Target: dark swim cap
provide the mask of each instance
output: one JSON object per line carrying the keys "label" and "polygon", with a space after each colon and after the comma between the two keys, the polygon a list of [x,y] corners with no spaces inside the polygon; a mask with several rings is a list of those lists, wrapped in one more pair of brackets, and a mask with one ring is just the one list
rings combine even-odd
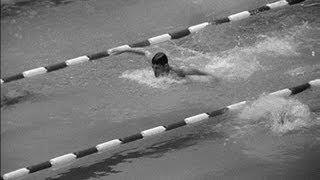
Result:
{"label": "dark swim cap", "polygon": [[154,57],[152,59],[152,64],[160,65],[164,65],[168,64],[168,59],[165,53],[159,52],[157,53],[156,53]]}

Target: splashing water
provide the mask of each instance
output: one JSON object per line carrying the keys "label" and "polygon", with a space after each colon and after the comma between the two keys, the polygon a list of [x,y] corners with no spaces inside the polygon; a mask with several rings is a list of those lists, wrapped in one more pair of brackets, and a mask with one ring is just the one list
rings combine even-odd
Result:
{"label": "splashing water", "polygon": [[[219,53],[215,52],[210,52],[206,53],[197,51],[189,48],[176,45],[173,41],[169,44],[159,46],[162,50],[169,54],[173,61],[180,66],[185,66],[200,69],[222,79],[230,81],[239,80],[244,80],[248,78],[257,71],[268,69],[259,63],[262,62],[267,58],[291,57],[300,55],[299,50],[301,43],[299,39],[305,36],[306,31],[310,30],[310,26],[307,23],[288,29],[284,32],[274,32],[262,35],[257,35],[257,40],[254,44],[241,47],[237,46],[231,49]],[[201,34],[197,39],[202,38]],[[205,36],[209,36],[211,34],[205,34]]]}
{"label": "splashing water", "polygon": [[249,47],[248,51],[254,53],[266,54],[269,56],[283,56],[287,57],[296,56],[300,54],[298,50],[306,39],[307,32],[314,30],[311,28],[307,22],[306,22],[301,25],[295,26],[289,29],[285,29],[285,32],[277,32],[277,31],[269,33],[266,35],[258,35],[258,38],[264,39],[260,42],[256,43],[256,44],[251,50]]}
{"label": "splashing water", "polygon": [[273,56],[271,55],[278,56],[288,56],[299,55],[298,51],[297,53],[297,48],[299,47],[299,43],[296,43],[293,36],[287,36],[283,38],[280,37],[280,35],[272,36],[274,37],[260,35],[260,37],[266,38],[261,42],[257,43],[254,47],[245,49],[242,51],[247,51],[253,53],[262,54],[266,54],[269,56]]}
{"label": "splashing water", "polygon": [[260,36],[264,38],[262,41],[258,42],[252,46],[242,47],[236,47],[232,49],[226,51],[221,55],[217,55],[213,53],[210,53],[211,59],[206,66],[205,70],[219,77],[229,80],[247,79],[255,72],[259,70],[265,70],[266,68],[262,66],[258,61],[265,56],[271,57],[284,56],[295,56],[299,55],[297,43],[294,42],[292,37],[286,37],[282,38],[275,36]]}
{"label": "splashing water", "polygon": [[238,47],[225,51],[222,55],[218,55],[214,52],[206,53],[201,52],[184,47],[179,46],[175,44],[173,45],[171,44],[169,45],[162,46],[159,48],[164,49],[164,52],[168,53],[169,57],[172,57],[173,63],[178,65],[180,67],[195,68],[211,74],[212,75],[220,79],[230,80],[230,81],[239,79],[247,79],[251,74],[260,69],[262,69],[262,67],[257,60],[257,56],[252,56],[252,52],[245,52],[240,54],[242,50]]}
{"label": "splashing water", "polygon": [[[263,55],[272,56],[295,56],[299,54],[297,51],[297,43],[294,42],[292,36],[286,36],[283,38],[276,36],[271,37],[267,36],[260,36],[264,38],[264,40],[258,42],[252,46],[242,47],[235,47],[229,50],[224,51],[222,55],[218,55],[214,52],[206,53],[202,53],[191,49],[178,46],[173,43],[157,47],[160,48],[171,57],[175,64],[177,64],[181,67],[186,67],[199,69],[209,73],[216,77],[231,81],[245,79],[249,78],[253,73],[264,68],[259,62],[259,58]],[[119,77],[130,79],[142,84],[155,88],[160,88],[165,89],[174,84],[181,84],[186,82],[182,80],[177,80],[171,77],[167,77],[155,78],[151,69],[142,69],[142,70],[126,71]]]}
{"label": "splashing water", "polygon": [[[265,65],[261,65],[260,62],[264,63],[265,59],[275,58],[278,60],[278,56],[285,57],[299,56],[300,37],[304,37],[306,31],[311,30],[307,22],[305,24],[293,27],[283,32],[273,32],[263,35],[257,35],[257,42],[251,45],[241,47],[237,46],[231,49],[219,53],[213,52],[206,53],[178,45],[172,41],[154,47],[151,51],[158,51],[160,50],[168,54],[170,63],[178,65],[180,67],[193,68],[201,70],[206,72],[217,78],[229,81],[233,81],[246,80],[255,72],[269,69]],[[146,85],[153,88],[158,88],[165,89],[175,84],[182,84],[187,81],[168,76],[168,77],[155,78],[151,69],[139,69],[137,70],[125,71],[119,78],[126,78],[138,82],[139,84]],[[205,83],[210,82],[210,80],[196,77],[192,77],[191,80]]]}
{"label": "splashing water", "polygon": [[257,57],[252,55],[248,53],[236,52],[238,48],[234,48],[232,52],[228,52],[228,54],[221,56],[213,56],[210,62],[205,67],[206,71],[216,76],[224,79],[230,81],[245,79],[249,78],[252,74],[260,69],[262,69],[262,67],[257,60]]}
{"label": "splashing water", "polygon": [[293,130],[297,130],[305,127],[309,127],[312,123],[310,116],[310,111],[307,105],[303,104],[295,99],[285,99],[285,98],[268,95],[267,96],[263,96],[253,102],[242,110],[238,117],[244,122],[255,124],[263,124],[274,132],[280,134],[288,132]]}
{"label": "splashing water", "polygon": [[186,80],[182,79],[174,79],[174,78],[170,76],[166,76],[157,78],[155,77],[153,71],[149,68],[146,69],[130,70],[125,71],[120,77],[121,78],[125,78],[138,82],[139,84],[146,85],[150,87],[155,88],[166,89],[172,85],[177,84],[181,84],[186,83]]}

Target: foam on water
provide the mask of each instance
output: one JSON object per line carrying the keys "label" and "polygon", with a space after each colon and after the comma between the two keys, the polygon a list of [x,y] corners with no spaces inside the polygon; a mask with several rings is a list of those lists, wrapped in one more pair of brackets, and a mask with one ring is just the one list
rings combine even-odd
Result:
{"label": "foam on water", "polygon": [[283,38],[275,36],[265,36],[259,36],[263,38],[263,40],[258,42],[251,46],[241,47],[235,47],[231,49],[224,52],[220,55],[213,53],[210,54],[211,58],[207,65],[205,67],[206,71],[210,72],[216,76],[229,80],[246,79],[250,77],[254,72],[267,69],[261,65],[260,62],[264,57],[274,58],[275,57],[285,56],[286,57],[295,56],[299,54],[297,50],[298,46],[295,42],[292,37],[285,37]]}
{"label": "foam on water", "polygon": [[253,56],[250,54],[244,53],[240,51],[236,52],[238,48],[234,48],[231,53],[231,51],[230,51],[225,54],[221,56],[217,56],[213,55],[211,60],[205,67],[206,71],[216,76],[230,81],[237,80],[245,79],[249,78],[252,74],[260,69],[262,69],[262,67],[257,60],[257,57]]}
{"label": "foam on water", "polygon": [[314,28],[310,26],[306,21],[305,23],[280,31],[276,31],[270,32],[267,34],[262,34],[258,35],[258,38],[264,39],[260,42],[256,43],[256,46],[252,49],[248,50],[250,51],[258,53],[266,53],[270,56],[274,55],[279,56],[295,56],[300,54],[299,49],[304,42],[307,41],[306,43],[310,43],[309,41],[308,34],[315,30]]}
{"label": "foam on water", "polygon": [[181,84],[186,83],[186,80],[182,79],[176,79],[170,76],[161,77],[157,78],[155,77],[153,72],[151,68],[145,68],[147,69],[129,70],[125,71],[120,77],[120,78],[124,78],[132,80],[137,82],[140,84],[148,86],[154,88],[166,89],[172,85],[177,84]]}
{"label": "foam on water", "polygon": [[272,96],[268,95],[266,96],[262,96],[256,100],[250,103],[239,113],[238,118],[240,118],[242,122],[251,125],[262,125],[269,129],[273,132],[278,134],[282,134],[293,130],[297,130],[306,127],[308,127],[314,124],[312,120],[310,111],[307,105],[304,104],[295,99],[291,98],[287,99],[280,97]]}
{"label": "foam on water", "polygon": [[312,142],[319,143],[314,141],[317,137],[317,135],[313,135],[314,130],[320,125],[319,114],[310,111],[309,107],[296,99],[292,98],[286,98],[268,95],[263,95],[255,100],[249,101],[245,107],[232,115],[234,118],[228,117],[228,121],[226,121],[213,127],[215,131],[221,131],[229,135],[225,140],[224,146],[232,146],[232,144],[237,144],[242,147],[241,151],[245,155],[251,158],[256,158],[275,163],[284,163],[289,160],[300,158],[300,155],[295,152],[305,149],[306,142]]}
{"label": "foam on water", "polygon": [[[231,81],[238,80],[244,80],[250,77],[254,73],[261,70],[265,70],[268,68],[261,65],[261,62],[266,61],[266,59],[273,59],[278,58],[283,59],[286,57],[292,57],[301,55],[299,51],[301,47],[302,41],[307,33],[311,29],[307,22],[303,24],[279,32],[277,31],[266,34],[257,35],[255,43],[244,46],[236,46],[230,49],[220,52],[202,52],[185,47],[179,46],[173,43],[162,45],[159,47],[171,56],[174,63],[178,64],[181,66],[187,66],[197,68],[207,72],[219,78]],[[193,41],[197,41],[198,38],[202,39],[202,35],[194,35]],[[205,36],[208,36],[207,32]]]}
{"label": "foam on water", "polygon": [[294,150],[299,149],[303,149],[306,141],[305,133],[307,133],[314,127],[320,125],[319,119],[315,114],[311,112],[308,106],[293,98],[285,98],[268,95],[263,95],[255,100],[249,101],[245,107],[232,115],[233,117],[227,117],[228,120],[212,127],[214,131],[221,131],[229,135],[225,140],[224,146],[229,146],[233,144],[237,144],[242,146],[242,153],[251,158],[257,158],[262,159],[265,161],[277,162],[278,163],[283,162],[289,159],[295,158]]}

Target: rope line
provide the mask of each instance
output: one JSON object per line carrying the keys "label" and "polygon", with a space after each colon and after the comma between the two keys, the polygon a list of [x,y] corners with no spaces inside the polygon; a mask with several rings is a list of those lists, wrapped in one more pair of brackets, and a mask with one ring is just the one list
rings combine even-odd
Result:
{"label": "rope line", "polygon": [[[153,37],[143,41],[127,45],[120,46],[111,49],[119,49],[126,47],[134,48],[138,47],[144,47],[156,44],[167,41],[173,39],[177,39],[185,37],[202,29],[209,25],[217,25],[225,23],[230,22],[241,20],[268,10],[279,8],[288,5],[292,5],[300,3],[306,0],[281,0],[276,2],[267,4],[266,5],[253,10],[245,11],[238,13],[225,17],[196,25],[192,26],[182,30]],[[1,85],[8,82],[15,81],[20,79],[27,78],[59,70],[74,65],[99,59],[110,56],[109,51],[110,53],[111,48],[110,50],[99,52],[94,54],[82,56],[64,61],[59,63],[54,64],[25,71],[8,77],[1,78]]]}
{"label": "rope line", "polygon": [[[22,177],[35,172],[50,168],[55,168],[53,169],[64,167],[76,161],[77,159],[97,153],[101,153],[109,150],[114,149],[122,144],[128,143],[156,135],[181,127],[199,122],[205,120],[209,118],[218,116],[228,112],[232,110],[237,110],[241,108],[246,105],[246,101],[242,101],[222,108],[208,113],[203,113],[193,116],[186,118],[183,120],[169,125],[159,126],[145,130],[127,137],[116,139],[111,140],[86,149],[67,154],[51,159],[48,161],[16,170],[5,174],[0,179],[6,180],[10,180]],[[284,89],[268,94],[271,95],[285,97],[297,94],[302,92],[312,87],[320,87],[320,79],[316,79],[304,84],[290,88]]]}

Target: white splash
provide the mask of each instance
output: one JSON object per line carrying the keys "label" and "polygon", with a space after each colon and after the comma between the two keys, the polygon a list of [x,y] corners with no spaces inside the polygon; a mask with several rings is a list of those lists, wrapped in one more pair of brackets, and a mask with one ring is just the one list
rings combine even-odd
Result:
{"label": "white splash", "polygon": [[147,69],[129,70],[124,72],[120,77],[120,78],[124,78],[132,80],[138,82],[139,84],[146,85],[150,87],[155,88],[166,89],[172,85],[177,84],[181,84],[186,83],[186,80],[182,79],[174,79],[174,78],[170,76],[166,76],[157,78],[155,77],[153,71],[149,68]]}
{"label": "white splash", "polygon": [[250,53],[244,53],[240,51],[239,52],[235,52],[237,48],[234,48],[234,49],[230,51],[235,51],[233,52],[229,52],[228,51],[226,55],[218,56],[214,56],[212,57],[210,62],[205,66],[205,71],[209,72],[215,76],[229,81],[241,79],[246,79],[252,75],[252,74],[260,69],[262,69],[262,67],[257,60],[257,57],[249,54]]}
{"label": "white splash", "polygon": [[282,38],[277,36],[260,36],[264,39],[256,43],[252,46],[242,47],[236,47],[232,49],[226,51],[220,55],[216,55],[212,52],[210,60],[204,69],[207,71],[218,77],[228,80],[246,79],[252,75],[255,71],[267,69],[261,65],[260,66],[259,60],[263,57],[268,56],[270,57],[287,56],[287,57],[299,55],[298,50],[298,44],[294,40],[293,36],[287,36]]}
{"label": "white splash", "polygon": [[[262,70],[266,70],[270,67],[266,67],[260,64],[260,61],[264,62],[269,58],[276,58],[281,60],[281,57],[289,57],[298,56],[299,54],[300,37],[304,37],[305,32],[309,29],[308,23],[288,29],[283,32],[272,32],[265,35],[261,35],[257,37],[257,42],[251,46],[237,47],[218,53],[214,52],[205,53],[175,44],[173,41],[153,47],[158,51],[160,50],[169,55],[169,63],[180,67],[193,68],[198,69],[211,74],[214,77],[230,81],[246,80],[256,72]],[[126,71],[119,77],[130,79],[142,84],[155,88],[160,88],[165,89],[174,84],[181,84],[186,81],[176,79],[169,77],[155,78],[151,69],[139,69],[141,70]],[[196,77],[189,78],[200,82],[209,82],[208,80]]]}
{"label": "white splash", "polygon": [[[170,48],[176,50],[168,50],[169,52],[173,51],[173,56],[178,56],[177,60],[186,64],[191,65],[210,73],[215,76],[229,81],[245,79],[249,78],[254,73],[261,70],[267,70],[268,68],[261,65],[266,59],[270,58],[274,59],[275,57],[280,60],[284,57],[290,57],[299,56],[299,50],[302,43],[301,39],[305,37],[307,32],[310,30],[308,23],[293,27],[282,32],[273,32],[258,36],[256,43],[250,46],[239,47],[237,46],[231,49],[221,52],[218,55],[216,52],[204,53],[199,52],[185,48],[180,47]],[[182,52],[177,54],[176,49]]]}
{"label": "white splash", "polygon": [[287,99],[280,97],[273,96],[267,95],[268,96],[263,96],[253,102],[242,110],[238,117],[245,123],[253,125],[263,125],[268,128],[270,128],[273,132],[278,133],[285,133],[293,130],[297,130],[305,127],[309,127],[312,123],[310,116],[310,111],[307,105],[304,104],[295,99]]}

